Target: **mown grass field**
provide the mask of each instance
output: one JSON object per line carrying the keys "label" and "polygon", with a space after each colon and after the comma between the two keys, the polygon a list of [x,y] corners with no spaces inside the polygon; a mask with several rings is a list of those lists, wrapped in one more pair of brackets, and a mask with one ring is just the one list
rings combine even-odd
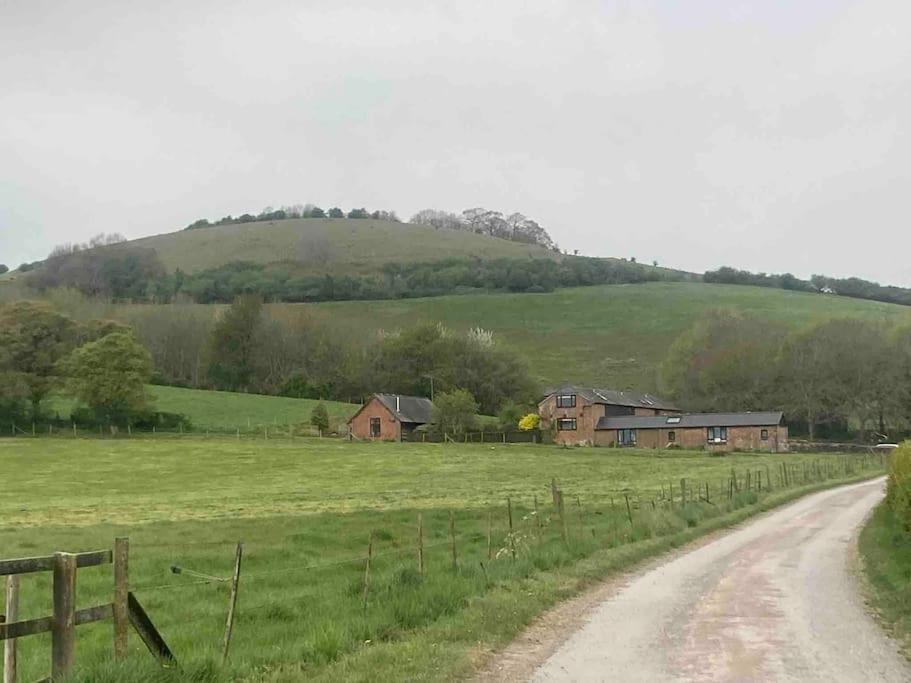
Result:
{"label": "mown grass field", "polygon": [[[509,445],[358,444],[311,439],[258,442],[183,436],[159,439],[83,440],[45,438],[0,440],[0,558],[109,547],[117,534],[131,538],[131,584],[181,662],[181,670],[162,674],[134,636],[129,661],[120,668],[109,663],[110,623],[80,627],[77,647],[80,670],[75,681],[154,680],[450,680],[467,675],[485,652],[508,641],[536,614],[612,570],[728,523],[822,483],[821,474],[850,478],[873,472],[858,469],[863,461],[834,456],[735,455],[723,458],[684,452],[665,453]],[[191,576],[170,573],[171,564],[223,577],[229,574],[236,540],[246,544],[233,654],[226,669],[217,664],[228,599],[225,584],[200,584]],[[42,615],[50,609],[48,575],[23,577],[23,619]],[[50,640],[42,636],[22,640],[23,681],[46,675]],[[79,607],[110,599],[110,569],[80,570]],[[556,477],[565,494],[565,527],[552,503],[549,484]],[[417,558],[417,513],[424,517],[425,575],[420,574]],[[373,537],[370,591],[364,608],[365,553]],[[793,480],[786,491],[775,481],[782,462],[790,462]],[[712,503],[694,502],[694,491],[707,483]],[[457,558],[452,564],[449,513],[453,513]],[[680,478],[687,478],[689,504],[680,503]],[[729,498],[731,469],[737,473],[740,491]],[[508,530],[507,497],[513,506],[514,533]],[[766,480],[762,494],[755,490],[758,475]],[[751,471],[752,491],[745,491],[746,470]],[[675,488],[673,505],[665,494]]]}
{"label": "mown grass field", "polygon": [[[309,428],[312,410],[321,401],[313,400],[228,392],[198,390],[161,386],[149,386],[148,390],[155,410],[186,415],[191,421],[193,430],[226,433],[233,433],[239,429],[244,433],[262,433],[263,428],[273,428],[274,435],[289,434],[289,427],[298,430]],[[360,407],[354,404],[324,401],[333,427],[345,422]],[[49,410],[66,419],[73,407],[72,401],[63,397],[54,397],[49,404]]]}
{"label": "mown grass field", "polygon": [[389,301],[321,303],[311,305],[350,333],[360,335],[378,329],[392,330],[423,321],[440,321],[456,329],[479,327],[495,331],[499,338],[526,356],[535,375],[544,384],[557,384],[566,381],[624,389],[656,390],[656,370],[673,341],[707,311],[718,307],[729,308],[793,328],[833,318],[850,317],[868,320],[898,320],[911,323],[911,309],[895,305],[838,297],[745,286],[677,282],[571,288],[545,294],[490,294]]}

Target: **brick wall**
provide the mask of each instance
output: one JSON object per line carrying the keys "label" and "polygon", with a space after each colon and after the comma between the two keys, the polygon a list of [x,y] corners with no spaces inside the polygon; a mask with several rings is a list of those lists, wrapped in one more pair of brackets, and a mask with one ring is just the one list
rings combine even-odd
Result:
{"label": "brick wall", "polygon": [[[356,437],[363,440],[390,440],[399,441],[401,437],[401,425],[394,416],[375,396],[351,419],[349,426],[352,434]],[[380,437],[370,437],[370,418],[380,418]]]}

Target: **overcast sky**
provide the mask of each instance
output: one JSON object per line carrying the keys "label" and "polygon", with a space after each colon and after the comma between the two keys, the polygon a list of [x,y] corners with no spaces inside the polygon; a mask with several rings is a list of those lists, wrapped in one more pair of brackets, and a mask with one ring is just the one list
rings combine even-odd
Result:
{"label": "overcast sky", "polygon": [[193,220],[295,203],[394,209],[403,217],[428,207],[457,211],[474,206],[526,213],[546,227],[562,247],[590,255],[629,256],[698,271],[726,264],[753,270],[859,276],[911,286],[911,134],[911,4],[908,0],[694,1],[406,1],[172,2],[0,0],[0,264],[44,258],[55,244],[115,231],[134,237],[177,230]]}

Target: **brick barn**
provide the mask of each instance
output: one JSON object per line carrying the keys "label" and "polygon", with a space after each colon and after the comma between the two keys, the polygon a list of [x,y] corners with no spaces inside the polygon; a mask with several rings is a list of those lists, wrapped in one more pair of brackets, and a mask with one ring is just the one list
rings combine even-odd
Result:
{"label": "brick barn", "polygon": [[781,412],[704,413],[685,413],[672,403],[649,394],[615,390],[587,388],[570,385],[551,391],[538,405],[542,429],[553,429],[557,444],[650,448],[665,448],[674,447],[715,451],[741,450],[779,452],[788,451],[788,430]]}
{"label": "brick barn", "polygon": [[391,394],[375,394],[348,420],[349,432],[352,437],[363,440],[401,441],[418,427],[431,421],[433,403],[425,397],[410,396]]}
{"label": "brick barn", "polygon": [[595,445],[595,431],[599,420],[604,417],[678,415],[682,412],[673,404],[650,394],[604,389],[587,388],[569,385],[552,391],[537,405],[543,429],[555,428],[555,443],[570,445]]}
{"label": "brick barn", "polygon": [[788,450],[788,431],[781,412],[747,412],[743,413],[708,413],[650,417],[646,416],[606,417],[600,418],[595,428],[595,446],[625,446],[643,448],[662,448],[677,447],[690,450],[703,448],[710,451],[753,451],[782,452]]}

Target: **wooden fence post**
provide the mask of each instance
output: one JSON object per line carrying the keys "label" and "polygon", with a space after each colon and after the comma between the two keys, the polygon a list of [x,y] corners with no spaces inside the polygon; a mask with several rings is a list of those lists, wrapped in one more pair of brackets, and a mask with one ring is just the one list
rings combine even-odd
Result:
{"label": "wooden fence post", "polygon": [[418,513],[417,523],[418,529],[418,555],[419,571],[422,577],[425,572],[424,552],[423,543],[423,527],[422,514]]}
{"label": "wooden fence post", "polygon": [[368,606],[369,591],[370,585],[370,567],[373,554],[373,533],[371,532],[369,536],[368,545],[368,549],[365,568],[363,601],[363,605],[364,613],[366,614]]}
{"label": "wooden fence post", "polygon": [[[5,616],[7,623],[16,622],[18,618],[20,578],[18,575],[9,575],[6,582],[6,599]],[[17,683],[17,640],[14,638],[4,641],[4,664],[3,683]]]}
{"label": "wooden fence post", "polygon": [[514,561],[516,558],[516,553],[515,542],[513,532],[513,519],[511,503],[511,498],[507,496],[507,505],[510,546],[511,554]]}
{"label": "wooden fence post", "polygon": [[449,525],[451,545],[451,550],[453,569],[458,569],[457,560],[457,556],[455,532],[454,517],[454,513],[451,509],[449,512]]}
{"label": "wooden fence post", "polygon": [[115,658],[120,659],[126,658],[128,649],[129,612],[128,608],[129,580],[129,538],[119,537],[114,540],[114,588],[113,611],[114,635],[114,650]]}
{"label": "wooden fence post", "polygon": [[628,514],[628,518],[632,527],[633,524],[633,518],[628,494],[625,493],[624,495],[626,503],[626,506]]}
{"label": "wooden fence post", "polygon": [[234,572],[232,576],[229,606],[224,636],[222,658],[222,666],[227,662],[231,638],[233,633],[241,567],[243,551],[243,542],[238,542],[236,548]]}
{"label": "wooden fence post", "polygon": [[681,495],[681,505],[684,506],[686,505],[687,496],[686,483],[686,479],[682,477],[680,481]]}
{"label": "wooden fence post", "polygon": [[72,670],[75,656],[76,556],[66,552],[57,552],[54,559],[53,580],[52,656],[52,680],[63,678]]}
{"label": "wooden fence post", "polygon": [[493,555],[492,552],[492,537],[493,517],[493,513],[490,509],[488,513],[487,546],[487,556],[489,561],[492,560]]}
{"label": "wooden fence post", "polygon": [[557,488],[558,510],[561,522],[561,532],[564,543],[568,543],[568,535],[567,524],[565,514],[565,508],[564,504],[563,491]]}
{"label": "wooden fence post", "polygon": [[537,495],[535,493],[534,500],[534,512],[536,523],[537,535],[540,542],[542,523],[540,517]]}

